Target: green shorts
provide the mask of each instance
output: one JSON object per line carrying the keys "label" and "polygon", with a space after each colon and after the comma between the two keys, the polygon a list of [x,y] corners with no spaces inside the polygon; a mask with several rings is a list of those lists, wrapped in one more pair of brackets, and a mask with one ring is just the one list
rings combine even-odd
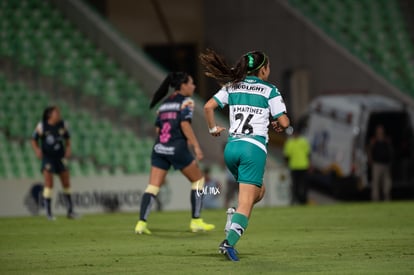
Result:
{"label": "green shorts", "polygon": [[237,182],[242,183],[252,184],[261,187],[263,182],[263,178],[265,169],[267,155],[265,151],[256,145],[247,141],[234,139],[229,141],[226,145],[224,152],[224,157],[226,164],[228,168],[235,178]]}

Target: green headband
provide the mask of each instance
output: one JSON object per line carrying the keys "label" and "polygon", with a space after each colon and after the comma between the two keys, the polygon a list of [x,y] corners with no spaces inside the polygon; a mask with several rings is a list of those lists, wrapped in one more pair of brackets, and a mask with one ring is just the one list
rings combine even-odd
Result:
{"label": "green headband", "polygon": [[253,68],[254,62],[254,57],[249,53],[247,54],[248,62],[248,66],[249,68]]}
{"label": "green headband", "polygon": [[267,57],[264,53],[263,55],[264,57],[262,63],[260,65],[253,69],[254,62],[254,58],[252,54],[250,53],[248,53],[245,55],[248,59],[248,68],[252,69],[250,70],[248,70],[247,73],[250,73],[258,70],[265,64]]}

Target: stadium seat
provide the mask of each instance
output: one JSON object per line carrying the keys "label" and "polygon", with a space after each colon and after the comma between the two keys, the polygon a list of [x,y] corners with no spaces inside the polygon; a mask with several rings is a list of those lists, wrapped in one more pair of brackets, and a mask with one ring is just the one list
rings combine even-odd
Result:
{"label": "stadium seat", "polygon": [[399,9],[397,0],[379,0],[377,1],[365,0],[356,1],[352,0],[334,1],[336,0],[320,1],[298,0],[289,0],[290,4],[299,10],[334,39],[363,61],[369,65],[378,73],[395,85],[403,92],[413,95],[414,79],[411,77],[414,70],[410,69],[414,66],[411,62],[414,58],[414,46],[404,25],[403,18]]}
{"label": "stadium seat", "polygon": [[99,174],[98,170],[96,168],[94,163],[89,159],[87,159],[82,163],[81,168],[82,175],[87,176],[95,176]]}
{"label": "stadium seat", "polygon": [[[0,12],[0,56],[13,58],[21,66],[32,69],[47,77],[56,77],[65,85],[89,96],[93,96],[103,104],[123,111],[122,107],[126,105],[130,99],[139,96],[143,102],[148,102],[148,98],[140,90],[139,86],[117,66],[114,60],[105,55],[102,51],[98,49],[69,21],[52,5],[48,1],[36,0],[25,0],[21,1],[7,0],[2,0]],[[109,88],[102,85],[108,79],[116,79],[116,84]],[[100,96],[103,89],[105,96]],[[132,112],[132,115],[141,115]],[[128,83],[126,88],[123,83]],[[130,115],[131,111],[124,114]]]}
{"label": "stadium seat", "polygon": [[120,176],[125,175],[125,171],[124,169],[120,167],[116,167],[113,172],[112,174],[116,176]]}
{"label": "stadium seat", "polygon": [[62,115],[68,123],[71,134],[73,158],[70,165],[72,176],[83,176],[134,174],[149,171],[149,156],[151,151],[153,140],[148,138],[137,138],[133,132],[127,129],[116,127],[108,120],[96,118],[86,111],[73,109],[64,102],[52,100],[42,91],[31,91],[22,83],[11,83],[0,73],[0,87],[3,87],[0,98],[0,178],[31,178],[40,174],[40,162],[36,157],[30,145],[30,137],[36,125],[40,121],[42,109],[52,102],[60,107]]}
{"label": "stadium seat", "polygon": [[[139,84],[124,72],[115,61],[103,53],[49,2],[40,0],[1,0],[0,5],[0,57],[10,58],[19,66],[33,70],[44,76],[58,80],[64,85],[86,95],[95,97],[101,104],[120,109],[126,116],[143,117],[145,121],[154,121],[155,117],[153,111],[148,119],[149,99],[141,89]],[[74,175],[95,175],[100,173],[101,167],[106,167],[101,174],[110,171],[116,174],[127,173],[137,173],[148,171],[148,158],[152,144],[148,146],[147,141],[139,139],[130,131],[116,127],[107,121],[92,117],[90,113],[72,109],[65,102],[53,100],[42,91],[33,91],[20,83],[11,83],[0,73],[0,140],[11,152],[13,161],[0,164],[0,177],[16,178],[31,177],[38,174],[40,162],[35,156],[30,146],[29,138],[35,126],[40,119],[43,108],[49,104],[56,103],[61,107],[64,118],[68,121],[73,134],[72,138],[74,159],[71,165]],[[23,144],[20,150],[11,149],[15,142]],[[120,148],[119,152],[112,148]]]}
{"label": "stadium seat", "polygon": [[83,172],[80,164],[78,160],[72,160],[69,165],[70,169],[70,172],[73,177],[76,177],[83,176]]}

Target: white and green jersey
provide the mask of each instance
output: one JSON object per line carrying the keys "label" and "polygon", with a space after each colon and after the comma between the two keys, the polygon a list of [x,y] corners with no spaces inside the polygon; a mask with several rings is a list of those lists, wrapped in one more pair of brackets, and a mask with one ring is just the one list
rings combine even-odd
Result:
{"label": "white and green jersey", "polygon": [[230,126],[229,133],[230,137],[252,137],[253,139],[244,139],[247,141],[254,143],[264,138],[254,139],[254,137],[264,137],[265,146],[268,140],[268,133],[269,117],[276,119],[284,113],[286,109],[283,99],[275,86],[254,76],[247,76],[244,80],[233,85],[225,86],[214,95],[214,98],[221,108],[228,104],[229,106],[229,114]]}

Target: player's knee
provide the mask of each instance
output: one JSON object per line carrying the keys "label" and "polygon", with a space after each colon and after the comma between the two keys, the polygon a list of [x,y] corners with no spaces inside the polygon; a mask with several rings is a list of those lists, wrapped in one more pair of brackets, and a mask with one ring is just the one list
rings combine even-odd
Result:
{"label": "player's knee", "polygon": [[205,179],[203,176],[202,178],[196,181],[192,182],[191,189],[194,190],[202,190],[204,186],[205,180]]}
{"label": "player's knee", "polygon": [[159,194],[160,187],[149,184],[146,189],[145,192],[145,193],[149,193],[155,195],[153,196],[157,196],[158,192]]}
{"label": "player's knee", "polygon": [[263,184],[260,190],[260,192],[257,197],[255,201],[255,203],[256,203],[260,202],[263,198],[265,193],[265,187]]}

